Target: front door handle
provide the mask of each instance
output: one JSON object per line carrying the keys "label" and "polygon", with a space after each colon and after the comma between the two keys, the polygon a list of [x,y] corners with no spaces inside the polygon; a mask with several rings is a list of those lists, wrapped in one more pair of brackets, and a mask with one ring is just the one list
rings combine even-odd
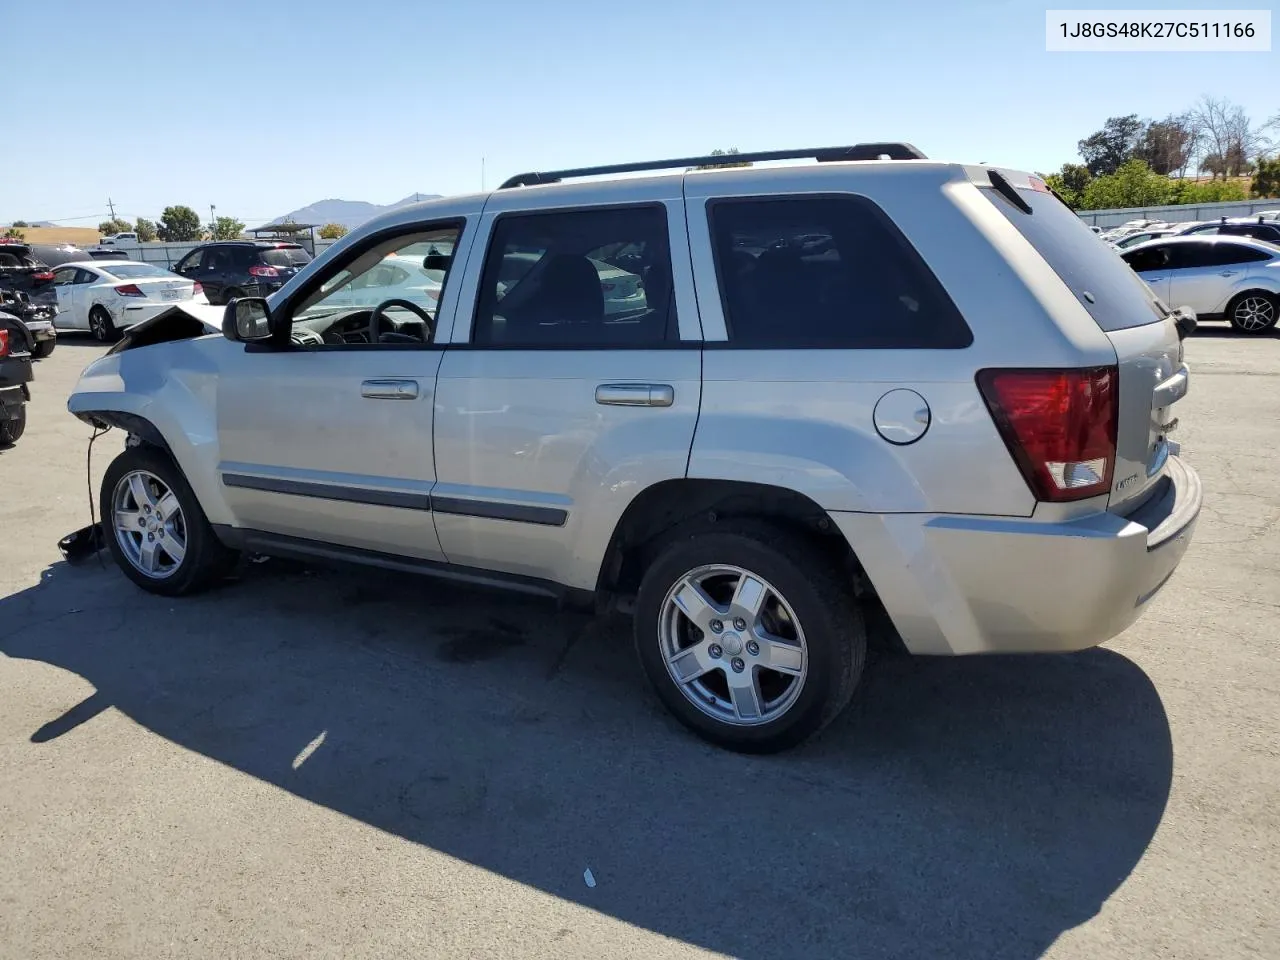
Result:
{"label": "front door handle", "polygon": [[361,387],[361,397],[373,399],[410,400],[416,399],[419,395],[419,383],[415,380],[393,379],[364,380]]}
{"label": "front door handle", "polygon": [[674,401],[674,390],[672,385],[644,383],[612,383],[597,385],[594,398],[599,405],[670,407]]}
{"label": "front door handle", "polygon": [[1220,276],[1225,277],[1230,277],[1236,275],[1237,271],[1231,270],[1225,270],[1220,273]]}

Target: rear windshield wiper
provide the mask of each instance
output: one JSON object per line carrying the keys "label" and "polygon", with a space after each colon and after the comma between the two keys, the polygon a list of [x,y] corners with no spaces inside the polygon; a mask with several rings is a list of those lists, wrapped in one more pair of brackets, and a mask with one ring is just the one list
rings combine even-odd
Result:
{"label": "rear windshield wiper", "polygon": [[1007,200],[1018,209],[1027,214],[1032,214],[1033,210],[1029,203],[1022,197],[1004,175],[994,170],[988,170],[988,177],[993,187]]}

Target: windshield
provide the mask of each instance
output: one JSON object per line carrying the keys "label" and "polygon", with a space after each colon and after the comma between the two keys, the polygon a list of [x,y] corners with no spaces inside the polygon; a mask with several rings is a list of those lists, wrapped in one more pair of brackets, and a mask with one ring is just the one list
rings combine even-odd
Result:
{"label": "windshield", "polygon": [[293,317],[294,322],[312,319],[341,311],[370,308],[391,299],[401,299],[414,303],[434,317],[447,275],[458,234],[456,227],[400,237],[365,252],[325,281],[316,292],[304,301]]}
{"label": "windshield", "polygon": [[300,247],[279,247],[263,249],[259,252],[263,263],[276,267],[297,267],[309,263],[311,259],[306,250]]}
{"label": "windshield", "polygon": [[120,279],[136,279],[166,277],[177,277],[169,271],[149,264],[131,262],[129,263],[113,264],[109,269],[101,268],[103,272]]}

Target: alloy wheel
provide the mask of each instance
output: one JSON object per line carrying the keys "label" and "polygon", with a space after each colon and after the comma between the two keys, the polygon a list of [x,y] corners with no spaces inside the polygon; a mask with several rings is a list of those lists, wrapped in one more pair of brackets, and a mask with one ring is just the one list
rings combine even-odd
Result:
{"label": "alloy wheel", "polygon": [[776,588],[765,579],[739,566],[717,564],[699,567],[683,575],[668,592],[662,607],[658,631],[662,657],[671,679],[691,703],[711,718],[736,726],[755,726],[776,720],[794,705],[807,680],[808,652],[803,629],[790,604]]}
{"label": "alloy wheel", "polygon": [[116,539],[125,557],[137,571],[152,579],[165,579],[173,575],[182,564],[187,548],[187,529],[184,515],[175,493],[164,481],[148,471],[139,470],[127,474],[117,483],[112,496],[113,519],[112,523]]}
{"label": "alloy wheel", "polygon": [[1251,332],[1263,330],[1274,324],[1276,320],[1276,305],[1270,298],[1259,296],[1251,296],[1245,298],[1238,303],[1234,312],[1234,319],[1237,326],[1244,331]]}

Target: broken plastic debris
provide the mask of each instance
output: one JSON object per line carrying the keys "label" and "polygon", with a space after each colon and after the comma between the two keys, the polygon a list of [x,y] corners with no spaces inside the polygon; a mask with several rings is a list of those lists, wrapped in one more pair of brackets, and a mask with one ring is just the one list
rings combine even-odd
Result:
{"label": "broken plastic debris", "polygon": [[584,872],[584,881],[589,888],[594,888],[596,885],[596,881],[590,868],[588,867]]}

